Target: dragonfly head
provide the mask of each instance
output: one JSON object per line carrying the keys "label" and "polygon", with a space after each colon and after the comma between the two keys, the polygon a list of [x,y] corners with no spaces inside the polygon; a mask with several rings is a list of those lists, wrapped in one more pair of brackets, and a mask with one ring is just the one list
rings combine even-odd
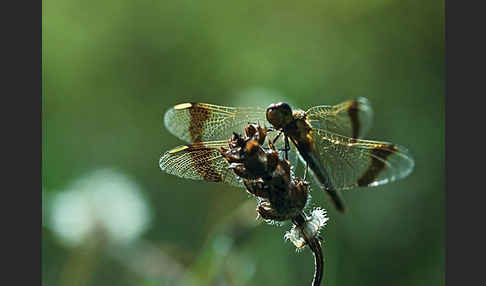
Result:
{"label": "dragonfly head", "polygon": [[280,102],[281,103],[272,104],[267,108],[266,113],[266,117],[270,124],[271,124],[277,129],[279,129],[283,128],[288,124],[293,121],[293,115],[291,107],[286,103]]}

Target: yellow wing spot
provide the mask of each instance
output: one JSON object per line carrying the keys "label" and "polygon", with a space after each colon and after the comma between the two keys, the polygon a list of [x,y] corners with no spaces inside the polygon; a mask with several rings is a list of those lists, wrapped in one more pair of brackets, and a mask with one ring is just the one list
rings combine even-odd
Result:
{"label": "yellow wing spot", "polygon": [[176,105],[173,107],[175,110],[186,109],[192,107],[192,103],[183,103],[181,104]]}
{"label": "yellow wing spot", "polygon": [[178,147],[173,149],[168,152],[170,154],[178,153],[179,152],[185,150],[189,148],[188,146],[180,146],[182,147]]}

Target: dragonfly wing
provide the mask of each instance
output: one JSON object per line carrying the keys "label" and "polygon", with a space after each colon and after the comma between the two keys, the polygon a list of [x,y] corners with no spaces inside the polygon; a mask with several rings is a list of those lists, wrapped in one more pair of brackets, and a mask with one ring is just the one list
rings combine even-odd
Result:
{"label": "dragonfly wing", "polygon": [[165,113],[164,120],[166,128],[173,134],[179,138],[189,143],[217,140],[225,140],[231,138],[234,132],[240,133],[244,133],[244,128],[250,123],[266,124],[265,108],[247,108],[227,107],[202,103],[184,103],[174,106]]}
{"label": "dragonfly wing", "polygon": [[349,137],[354,138],[362,138],[369,129],[372,123],[373,111],[369,102],[365,97],[359,97],[333,106],[326,105],[316,106],[311,108],[306,112],[308,121],[313,128],[318,128]]}
{"label": "dragonfly wing", "polygon": [[[165,125],[169,131],[177,137],[189,143],[208,141],[213,141],[212,145],[220,143],[212,140],[227,140],[231,138],[234,132],[244,135],[244,129],[251,123],[258,123],[264,125],[267,123],[266,116],[266,109],[257,107],[248,108],[240,107],[227,107],[202,103],[184,103],[175,106],[168,110],[164,117]],[[288,152],[289,160],[294,168],[299,164],[298,153],[291,143]],[[274,144],[282,158],[284,158],[285,141],[282,134]],[[269,132],[264,147],[268,147],[268,141],[274,139],[278,132]],[[227,141],[221,141],[224,147],[227,145]],[[186,152],[192,152],[188,150],[182,150]]]}
{"label": "dragonfly wing", "polygon": [[356,187],[373,186],[377,186],[403,178],[410,174],[414,166],[414,161],[411,155],[407,149],[399,145],[385,142],[362,140],[346,137],[321,129],[313,128],[313,134],[320,162],[328,173],[332,184],[338,190],[350,189]]}
{"label": "dragonfly wing", "polygon": [[232,170],[228,168],[229,164],[225,158],[220,154],[220,148],[229,146],[227,141],[215,141],[211,142],[202,142],[184,146],[180,146],[169,151],[162,155],[159,161],[159,165],[161,169],[169,174],[184,178],[196,180],[202,180],[210,182],[220,182],[239,187],[245,187],[241,181]]}

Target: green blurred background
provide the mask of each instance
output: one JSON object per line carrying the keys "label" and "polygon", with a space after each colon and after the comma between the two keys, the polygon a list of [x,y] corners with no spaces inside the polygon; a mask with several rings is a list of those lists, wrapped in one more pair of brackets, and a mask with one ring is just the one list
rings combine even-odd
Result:
{"label": "green blurred background", "polygon": [[407,147],[415,157],[416,166],[409,178],[381,187],[344,192],[349,211],[345,216],[337,213],[322,192],[313,192],[312,205],[327,208],[330,219],[323,233],[325,261],[324,285],[444,285],[445,250],[444,157],[445,128],[444,91],[444,1],[339,0],[319,1],[113,1],[50,0],[43,3],[43,159],[42,285],[310,285],[313,273],[313,257],[307,249],[299,253],[282,237],[291,225],[273,226],[256,222],[255,203],[243,190],[223,185],[186,180],[164,174],[158,168],[158,158],[164,151],[183,143],[164,129],[162,115],[172,105],[188,101],[244,106],[263,106],[272,101],[288,101],[304,109],[315,105],[335,104],[356,96],[368,97],[374,109],[374,124],[366,138],[394,142]]}

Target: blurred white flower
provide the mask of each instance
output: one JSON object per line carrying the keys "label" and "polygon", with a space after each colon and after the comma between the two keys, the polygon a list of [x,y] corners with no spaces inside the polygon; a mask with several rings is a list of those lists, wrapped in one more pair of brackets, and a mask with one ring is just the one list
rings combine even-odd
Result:
{"label": "blurred white flower", "polygon": [[75,181],[65,190],[58,193],[47,202],[49,215],[47,225],[69,246],[76,246],[89,237],[101,231],[109,242],[120,243],[127,243],[137,238],[147,227],[150,220],[149,208],[141,193],[140,187],[124,175],[111,169],[101,169],[80,178]]}

